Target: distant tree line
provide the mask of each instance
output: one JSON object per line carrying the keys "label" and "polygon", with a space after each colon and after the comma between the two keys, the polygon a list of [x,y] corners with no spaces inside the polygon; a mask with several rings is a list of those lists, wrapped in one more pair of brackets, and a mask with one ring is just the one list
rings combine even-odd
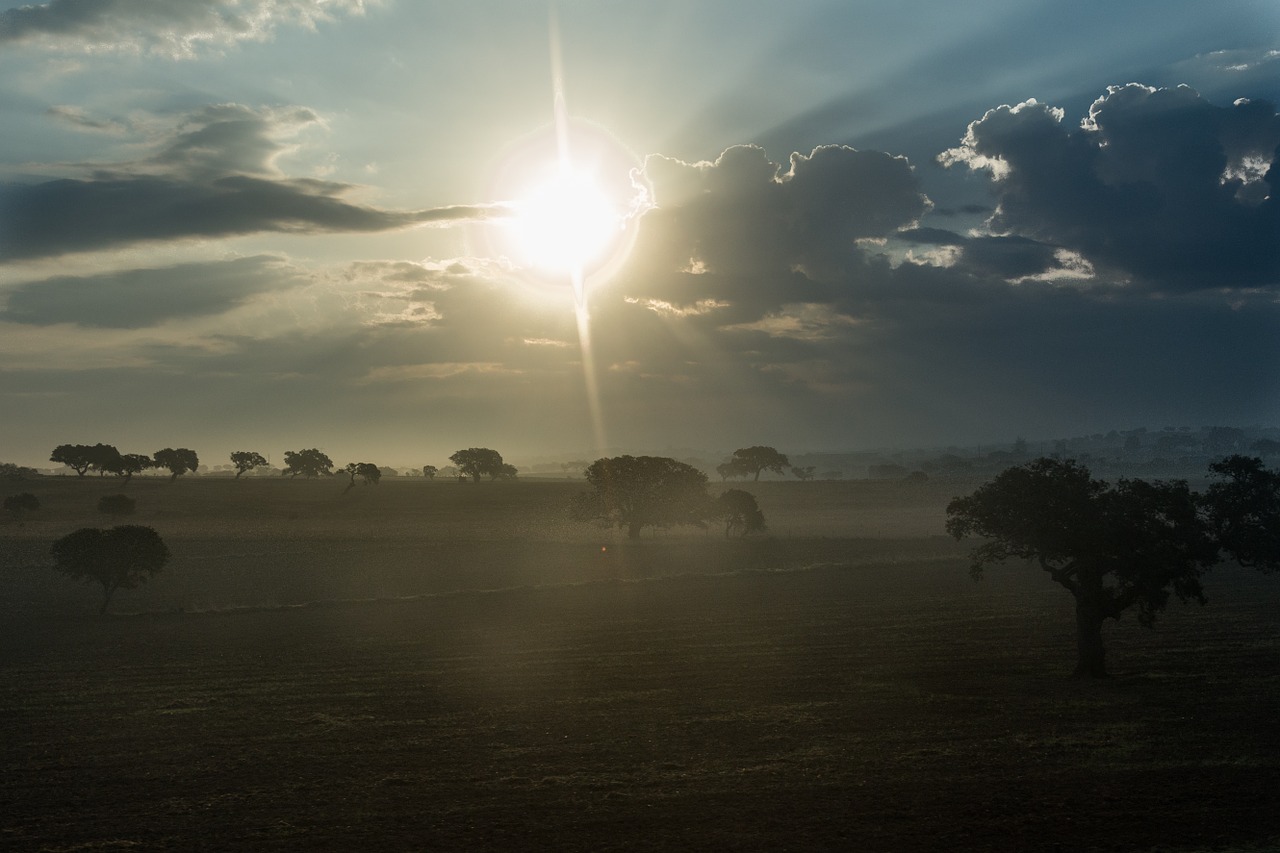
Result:
{"label": "distant tree line", "polygon": [[126,483],[136,474],[152,468],[167,469],[171,474],[171,480],[199,468],[199,459],[195,451],[185,448],[165,448],[155,452],[153,456],[141,454],[123,454],[113,445],[99,443],[94,445],[65,444],[54,447],[49,460],[74,469],[79,477],[84,477],[91,469],[101,476],[108,474],[124,477]]}

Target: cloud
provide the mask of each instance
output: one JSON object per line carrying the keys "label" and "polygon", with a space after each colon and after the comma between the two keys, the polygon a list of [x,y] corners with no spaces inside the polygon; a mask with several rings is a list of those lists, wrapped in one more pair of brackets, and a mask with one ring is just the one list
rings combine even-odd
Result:
{"label": "cloud", "polygon": [[645,214],[640,251],[650,253],[670,268],[720,273],[749,273],[803,270],[814,279],[835,276],[856,253],[856,240],[887,235],[915,221],[929,207],[906,158],[841,146],[821,146],[807,155],[793,154],[786,172],[756,146],[736,146],[726,150],[713,162],[688,163],[654,154],[645,161],[644,176],[652,185],[655,208]]}
{"label": "cloud", "polygon": [[161,268],[135,269],[90,276],[62,276],[21,284],[9,291],[4,309],[0,311],[0,321],[39,326],[68,323],[85,327],[123,329],[139,329],[171,320],[222,314],[258,294],[301,282],[301,273],[273,256],[255,256],[224,262],[183,264]]}
{"label": "cloud", "polygon": [[284,25],[314,29],[318,24],[334,20],[339,15],[360,14],[377,0],[157,0],[51,0],[47,3],[27,5],[0,11],[0,44],[28,43],[98,52],[110,51],[159,54],[177,58],[194,56],[203,49],[226,47],[242,41],[269,40],[277,26]]}
{"label": "cloud", "polygon": [[1031,101],[993,109],[971,124],[960,146],[941,155],[941,162],[989,172],[999,204],[988,225],[997,234],[1028,238],[1078,253],[1103,272],[1156,291],[1191,291],[1207,288],[1276,287],[1280,282],[1280,120],[1271,102],[1240,100],[1225,108],[1212,105],[1190,88],[1159,89],[1133,84],[1109,87],[1077,127],[1067,125],[1063,111]]}
{"label": "cloud", "polygon": [[169,132],[153,143],[147,156],[128,162],[63,168],[86,175],[33,183],[0,185],[0,262],[111,248],[139,242],[228,237],[267,231],[301,233],[388,231],[420,225],[448,225],[506,214],[500,206],[450,206],[419,210],[385,210],[347,200],[357,188],[348,184],[282,175],[277,160],[292,147],[290,139],[320,121],[312,111],[301,107],[252,109],[239,104],[206,106],[181,118]]}

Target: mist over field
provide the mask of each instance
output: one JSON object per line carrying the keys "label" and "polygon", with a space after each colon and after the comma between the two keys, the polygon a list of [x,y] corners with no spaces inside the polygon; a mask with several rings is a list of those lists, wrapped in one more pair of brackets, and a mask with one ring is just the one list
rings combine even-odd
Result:
{"label": "mist over field", "polygon": [[[948,503],[990,474],[953,467],[925,478],[711,482],[709,496],[748,489],[764,514],[767,530],[728,538],[721,523],[645,527],[637,540],[613,523],[575,520],[570,509],[591,487],[585,479],[511,479],[171,476],[45,476],[5,482],[37,496],[39,507],[0,518],[0,704],[4,739],[0,829],[15,848],[129,845],[132,849],[706,849],[933,849],[1263,849],[1279,840],[1275,727],[1257,724],[1280,710],[1272,682],[1280,660],[1276,578],[1232,564],[1204,576],[1208,605],[1172,603],[1152,631],[1130,616],[1107,626],[1112,678],[1092,683],[1070,678],[1074,623],[1070,597],[1029,562],[992,567],[978,584],[967,573],[967,546],[944,534]],[[100,590],[55,572],[49,543],[75,529],[123,523],[158,530],[172,558],[139,588],[119,590],[99,617]],[[104,515],[98,501],[114,494],[133,499],[128,516]]]}
{"label": "mist over field", "polygon": [[625,3],[511,0],[0,0],[0,848],[19,850],[1045,851],[1249,853],[1280,849],[1280,9],[1274,0],[1017,2],[704,0]]}

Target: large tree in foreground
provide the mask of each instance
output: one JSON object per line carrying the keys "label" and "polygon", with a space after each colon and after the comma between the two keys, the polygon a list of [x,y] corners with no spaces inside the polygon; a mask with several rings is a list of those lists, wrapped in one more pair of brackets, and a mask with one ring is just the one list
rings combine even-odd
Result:
{"label": "large tree in foreground", "polygon": [[161,570],[169,560],[170,552],[156,531],[149,527],[133,525],[123,525],[108,529],[83,528],[60,538],[53,543],[51,550],[56,570],[74,579],[99,583],[103,589],[103,601],[99,612],[104,613],[117,589],[133,589]]}
{"label": "large tree in foreground", "polygon": [[1222,547],[1243,565],[1268,573],[1280,571],[1280,473],[1264,468],[1261,458],[1233,455],[1210,465],[1210,473],[1220,480],[1208,487],[1204,500],[1209,522]]}
{"label": "large tree in foreground", "polygon": [[707,476],[689,465],[667,457],[620,456],[598,459],[585,470],[585,478],[594,491],[578,496],[571,509],[573,517],[579,520],[603,519],[627,530],[629,538],[638,538],[643,527],[682,524],[702,525],[717,513],[706,491]]}
{"label": "large tree in foreground", "polygon": [[[1140,623],[1150,626],[1173,594],[1184,600],[1204,601],[1200,577],[1224,553],[1275,566],[1280,556],[1264,535],[1229,538],[1223,531],[1249,529],[1249,511],[1259,507],[1258,499],[1233,502],[1192,492],[1184,481],[1158,482],[1122,479],[1114,485],[1092,478],[1088,469],[1075,462],[1043,458],[1006,470],[968,496],[954,499],[947,508],[947,531],[958,539],[973,535],[987,540],[972,551],[971,574],[979,579],[986,566],[1013,558],[1034,561],[1056,582],[1072,593],[1076,603],[1077,677],[1106,676],[1102,627],[1106,619],[1118,619],[1123,612],[1136,607]],[[1213,467],[1230,481],[1221,485],[1223,493],[1242,494],[1249,492],[1248,475],[1261,465],[1230,465],[1232,457]]]}
{"label": "large tree in foreground", "polygon": [[973,550],[972,575],[979,579],[985,567],[1013,557],[1036,561],[1047,574],[1075,597],[1076,676],[1106,676],[1101,624],[1137,607],[1139,621],[1150,626],[1173,593],[1184,601],[1205,602],[1199,577],[1224,555],[1263,571],[1280,571],[1280,476],[1253,457],[1229,456],[1209,467],[1218,480],[1203,494],[1191,491],[1183,480],[1151,483],[1121,478],[1114,486],[1092,478],[1087,468],[1072,461],[1040,459],[1007,470],[969,496],[953,500],[947,508],[947,531],[958,539],[974,535],[988,540]]}
{"label": "large tree in foreground", "polygon": [[505,464],[500,453],[488,448],[467,448],[454,453],[449,458],[464,476],[470,477],[474,482],[478,482],[483,475],[494,479],[504,478],[509,473],[513,478],[516,468]]}
{"label": "large tree in foreground", "polygon": [[735,450],[728,464],[741,471],[754,474],[753,481],[758,481],[761,472],[767,470],[781,475],[790,465],[787,456],[768,446],[754,446]]}

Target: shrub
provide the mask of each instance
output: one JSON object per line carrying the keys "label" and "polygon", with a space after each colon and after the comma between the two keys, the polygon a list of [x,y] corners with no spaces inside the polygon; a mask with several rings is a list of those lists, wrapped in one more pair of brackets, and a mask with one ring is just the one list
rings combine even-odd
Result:
{"label": "shrub", "polygon": [[3,508],[16,516],[20,516],[24,512],[34,511],[40,509],[40,503],[36,496],[30,493],[20,493],[22,494],[13,495],[6,497],[3,502]]}
{"label": "shrub", "polygon": [[102,496],[98,502],[98,509],[100,513],[111,515],[130,515],[135,511],[136,503],[134,499],[124,494],[116,494]]}

